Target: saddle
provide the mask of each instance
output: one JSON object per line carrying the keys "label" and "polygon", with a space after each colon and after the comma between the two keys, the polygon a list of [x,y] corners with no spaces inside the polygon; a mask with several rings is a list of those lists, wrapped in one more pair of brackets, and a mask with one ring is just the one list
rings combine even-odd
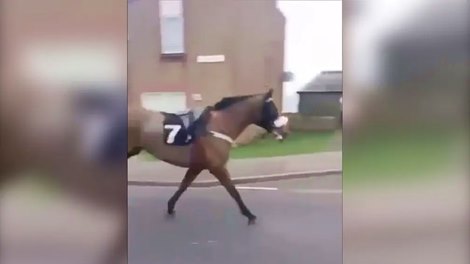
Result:
{"label": "saddle", "polygon": [[206,134],[207,132],[206,128],[207,124],[207,115],[210,110],[211,109],[207,107],[203,109],[197,108],[175,113],[161,112],[164,116],[163,125],[164,131],[164,135],[163,139],[165,144],[170,145],[181,146],[185,146],[193,143],[195,139]]}

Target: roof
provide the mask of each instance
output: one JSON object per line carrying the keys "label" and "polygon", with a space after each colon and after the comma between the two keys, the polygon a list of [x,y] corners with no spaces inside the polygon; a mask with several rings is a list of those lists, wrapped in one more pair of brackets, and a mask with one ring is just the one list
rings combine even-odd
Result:
{"label": "roof", "polygon": [[323,71],[318,75],[311,81],[304,86],[298,93],[307,92],[342,92],[342,71]]}

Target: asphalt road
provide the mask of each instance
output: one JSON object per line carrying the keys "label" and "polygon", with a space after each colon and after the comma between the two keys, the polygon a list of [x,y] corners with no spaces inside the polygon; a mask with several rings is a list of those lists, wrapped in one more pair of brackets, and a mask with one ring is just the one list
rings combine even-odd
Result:
{"label": "asphalt road", "polygon": [[259,217],[255,225],[248,226],[245,218],[240,215],[235,203],[222,187],[189,189],[181,198],[176,207],[176,214],[174,218],[167,217],[165,212],[167,200],[176,189],[172,187],[144,187],[130,186],[128,196],[129,205],[128,254],[130,264],[148,264],[152,263],[179,264],[234,264],[267,263],[272,264],[301,263],[340,264],[342,260],[342,213],[341,176],[336,175],[296,180],[240,185],[240,192],[245,202],[252,212]]}

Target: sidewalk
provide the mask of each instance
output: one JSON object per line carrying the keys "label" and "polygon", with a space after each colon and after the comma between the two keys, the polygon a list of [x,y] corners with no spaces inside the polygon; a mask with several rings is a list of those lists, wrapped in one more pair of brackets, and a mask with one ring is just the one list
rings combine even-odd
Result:
{"label": "sidewalk", "polygon": [[[247,183],[317,176],[342,173],[342,151],[336,151],[334,152],[325,152],[309,154],[267,158],[243,159],[230,160],[228,164],[228,170],[234,183]],[[178,186],[187,169],[173,166],[164,162],[146,161],[140,160],[137,156],[128,160],[128,184],[133,185],[156,186]],[[192,184],[193,187],[207,187],[219,185],[216,179],[207,171],[203,171]]]}

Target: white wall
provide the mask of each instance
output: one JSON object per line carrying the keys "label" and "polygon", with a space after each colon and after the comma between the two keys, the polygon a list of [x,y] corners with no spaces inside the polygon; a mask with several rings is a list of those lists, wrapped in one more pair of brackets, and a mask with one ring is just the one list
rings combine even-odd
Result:
{"label": "white wall", "polygon": [[162,111],[172,113],[174,113],[186,110],[187,107],[186,102],[186,94],[183,92],[150,92],[141,94],[141,104],[143,108],[152,111]]}

